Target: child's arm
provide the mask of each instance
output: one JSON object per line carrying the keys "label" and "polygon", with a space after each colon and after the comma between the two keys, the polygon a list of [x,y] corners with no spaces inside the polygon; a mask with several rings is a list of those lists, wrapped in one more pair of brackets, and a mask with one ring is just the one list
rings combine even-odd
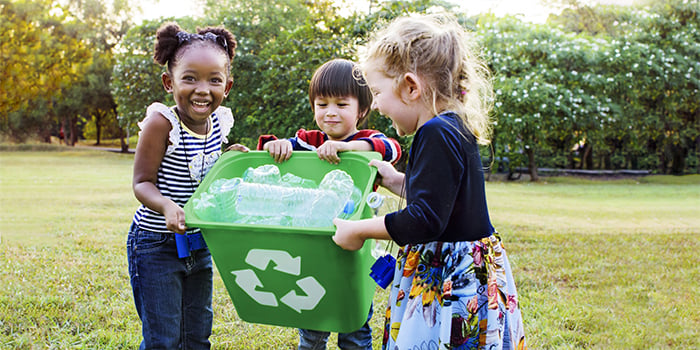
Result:
{"label": "child's arm", "polygon": [[166,220],[167,229],[174,232],[185,234],[185,211],[173,201],[163,196],[157,188],[155,184],[157,177],[157,173],[166,150],[168,142],[169,133],[172,126],[168,120],[158,112],[157,112],[144,122],[135,153],[134,162],[133,181],[132,186],[136,198],[147,207],[164,215]]}
{"label": "child's arm", "polygon": [[319,158],[333,164],[337,164],[341,161],[337,153],[347,151],[371,151],[373,150],[371,146],[368,142],[355,140],[347,142],[343,141],[334,141],[328,140],[318,147],[316,151]]}
{"label": "child's arm", "polygon": [[405,197],[404,193],[404,188],[405,174],[397,171],[391,163],[384,161],[374,160],[374,159],[369,162],[370,166],[376,167],[378,172],[380,181],[380,185],[386,188],[398,196]]}
{"label": "child's arm", "polygon": [[332,221],[336,226],[336,230],[335,234],[332,238],[337,245],[344,249],[353,251],[361,249],[366,239],[375,239],[392,240],[384,223],[384,216],[373,218],[355,221],[350,221],[336,218]]}
{"label": "child's arm", "polygon": [[382,160],[395,164],[401,157],[401,147],[398,141],[392,138],[387,137],[382,133],[378,131],[369,129],[364,129],[359,131],[357,135],[358,139],[369,143],[372,151],[376,151],[382,155]]}

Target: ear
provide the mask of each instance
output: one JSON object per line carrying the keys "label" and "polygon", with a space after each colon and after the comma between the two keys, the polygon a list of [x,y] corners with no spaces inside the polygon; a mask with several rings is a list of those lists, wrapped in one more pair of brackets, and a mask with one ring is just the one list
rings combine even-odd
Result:
{"label": "ear", "polygon": [[167,93],[172,93],[173,91],[172,84],[172,80],[168,73],[167,72],[163,72],[161,76],[162,84]]}
{"label": "ear", "polygon": [[358,116],[356,121],[358,121],[363,118],[367,116],[370,112],[371,108],[366,108],[363,110],[359,111]]}
{"label": "ear", "polygon": [[422,85],[421,81],[417,75],[413,73],[405,73],[402,79],[401,84],[401,96],[409,101],[414,101],[420,99],[422,92]]}
{"label": "ear", "polygon": [[229,93],[232,88],[233,83],[233,79],[232,78],[228,78],[230,79],[227,79],[226,87],[225,88],[224,97],[227,97]]}

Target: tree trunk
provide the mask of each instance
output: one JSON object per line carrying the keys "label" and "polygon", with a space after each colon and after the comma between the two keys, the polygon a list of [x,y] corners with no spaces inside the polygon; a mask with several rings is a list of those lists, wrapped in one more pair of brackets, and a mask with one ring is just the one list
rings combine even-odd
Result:
{"label": "tree trunk", "polygon": [[70,119],[70,145],[74,147],[78,140],[77,121],[77,117],[74,117]]}
{"label": "tree trunk", "polygon": [[96,135],[96,141],[95,145],[100,145],[101,143],[101,134],[102,128],[100,124],[100,119],[95,119]]}
{"label": "tree trunk", "polygon": [[97,111],[95,116],[94,118],[96,130],[96,144],[94,145],[100,145],[101,143],[101,134],[103,129],[103,125],[101,124],[105,123],[105,120],[107,116],[107,115],[106,111],[105,113],[98,111]]}
{"label": "tree trunk", "polygon": [[124,153],[128,153],[129,151],[129,146],[127,142],[126,141],[128,138],[128,134],[124,128],[120,128],[120,134],[121,152]]}
{"label": "tree trunk", "polygon": [[528,159],[528,165],[529,173],[531,177],[531,181],[534,182],[538,181],[539,179],[537,171],[537,165],[535,159],[534,149],[530,148],[531,147],[526,147],[525,151],[527,155]]}
{"label": "tree trunk", "polygon": [[671,165],[670,170],[672,175],[682,175],[685,170],[685,158],[687,155],[687,149],[679,145],[671,145]]}
{"label": "tree trunk", "polygon": [[585,151],[584,156],[582,160],[584,164],[585,169],[592,170],[594,167],[593,156],[592,147],[590,144],[586,143]]}
{"label": "tree trunk", "polygon": [[50,129],[43,129],[40,131],[40,135],[42,142],[47,143],[51,143],[51,133],[52,133]]}

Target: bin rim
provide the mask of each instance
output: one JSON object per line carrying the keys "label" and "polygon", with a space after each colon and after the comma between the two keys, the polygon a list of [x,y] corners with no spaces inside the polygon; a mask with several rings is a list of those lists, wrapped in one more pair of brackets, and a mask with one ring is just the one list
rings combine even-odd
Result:
{"label": "bin rim", "polygon": [[[272,228],[282,228],[289,233],[311,234],[318,235],[328,235],[332,236],[335,232],[335,226],[321,227],[305,227],[236,223],[232,223],[209,221],[201,219],[195,214],[192,201],[196,198],[200,197],[202,192],[207,191],[209,187],[214,180],[215,173],[218,169],[217,164],[221,164],[232,161],[232,159],[242,157],[269,157],[271,161],[272,159],[268,151],[254,151],[244,152],[232,150],[223,153],[201,182],[184,207],[186,215],[186,225],[190,228],[220,229],[236,227],[245,228],[252,232],[267,232]],[[374,159],[381,160],[382,158],[380,152],[370,151],[350,151],[339,153],[340,164],[334,166],[341,166],[344,160],[365,160],[370,172],[370,184],[367,186],[372,186],[377,174],[377,168],[369,165],[369,161]],[[312,157],[317,158],[316,152],[312,151],[293,151],[291,157],[287,162],[291,161],[295,156],[302,157]],[[360,211],[368,204],[364,203],[359,207]]]}

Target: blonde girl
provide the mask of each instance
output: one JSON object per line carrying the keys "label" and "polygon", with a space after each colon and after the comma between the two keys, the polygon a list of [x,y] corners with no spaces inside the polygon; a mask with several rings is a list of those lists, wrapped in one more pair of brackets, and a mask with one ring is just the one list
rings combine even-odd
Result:
{"label": "blonde girl", "polygon": [[489,143],[489,114],[492,92],[488,70],[478,58],[477,48],[469,34],[450,16],[426,15],[399,18],[371,39],[362,64],[362,72],[374,96],[373,107],[391,120],[399,135],[414,135],[406,173],[400,173],[388,162],[372,161],[370,165],[377,167],[384,187],[406,198],[406,208],[380,217],[357,221],[334,220],[337,230],[333,239],[342,249],[353,250],[360,249],[366,239],[391,239],[400,245],[385,323],[384,349],[525,349],[525,338],[517,294],[508,259],[499,235],[491,224],[487,207],[483,171],[477,145]]}

